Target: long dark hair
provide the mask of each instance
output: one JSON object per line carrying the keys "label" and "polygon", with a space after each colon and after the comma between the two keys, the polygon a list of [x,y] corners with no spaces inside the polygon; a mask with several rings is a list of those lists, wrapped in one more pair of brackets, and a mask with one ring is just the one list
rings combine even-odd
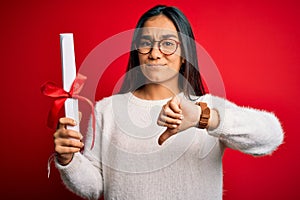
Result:
{"label": "long dark hair", "polygon": [[[168,7],[163,5],[159,5],[152,8],[142,15],[138,22],[136,26],[131,46],[130,56],[127,68],[127,72],[122,86],[120,92],[121,93],[125,93],[130,92],[142,87],[146,79],[140,70],[139,65],[138,53],[135,49],[135,41],[139,36],[141,28],[143,28],[145,22],[150,18],[159,15],[163,15],[169,18],[174,24],[176,28],[179,33],[179,38],[181,42],[182,52],[182,57],[186,60],[182,64],[180,69],[179,84],[179,89],[183,92],[185,96],[191,99],[191,95],[201,96],[205,94],[204,88],[199,71],[195,40],[194,39],[194,35],[189,22],[185,16],[178,8],[174,7]],[[131,70],[135,68],[137,70]]]}

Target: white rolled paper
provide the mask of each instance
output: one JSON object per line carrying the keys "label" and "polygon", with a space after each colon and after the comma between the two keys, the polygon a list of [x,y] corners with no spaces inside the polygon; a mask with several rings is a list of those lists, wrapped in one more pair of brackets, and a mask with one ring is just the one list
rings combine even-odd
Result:
{"label": "white rolled paper", "polygon": [[[74,45],[73,34],[71,33],[64,33],[60,34],[60,45],[61,51],[62,69],[63,89],[68,92],[70,89],[76,77],[76,67],[75,58]],[[64,105],[65,107],[65,113],[66,117],[74,119],[77,123],[77,125],[72,127],[73,126],[69,126],[66,128],[70,129],[75,130],[79,132],[79,119],[78,104],[78,100],[69,98],[65,101]]]}

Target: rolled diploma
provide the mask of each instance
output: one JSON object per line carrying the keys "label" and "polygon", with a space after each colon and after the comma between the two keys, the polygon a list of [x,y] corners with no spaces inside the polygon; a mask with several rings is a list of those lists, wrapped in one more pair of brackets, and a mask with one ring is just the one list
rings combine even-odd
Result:
{"label": "rolled diploma", "polygon": [[[75,58],[74,47],[73,34],[71,33],[62,33],[64,34],[60,34],[60,45],[61,51],[62,69],[63,89],[66,91],[70,91],[72,84],[76,77],[76,69]],[[66,128],[73,130],[80,132],[79,131],[79,119],[78,104],[78,100],[76,99],[68,98],[65,102],[64,104],[65,108],[65,113],[66,117],[71,118],[75,120],[77,124],[76,126],[69,126]]]}

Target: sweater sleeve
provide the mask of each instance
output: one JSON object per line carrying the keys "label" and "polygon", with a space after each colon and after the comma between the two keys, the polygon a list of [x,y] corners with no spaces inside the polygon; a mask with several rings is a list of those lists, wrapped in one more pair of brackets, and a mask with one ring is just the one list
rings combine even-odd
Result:
{"label": "sweater sleeve", "polygon": [[63,166],[55,162],[55,164],[60,173],[62,179],[67,188],[78,195],[84,198],[89,199],[99,199],[100,196],[103,190],[103,183],[101,174],[100,169],[93,165],[92,162],[80,153],[75,153],[71,162],[67,166]]}
{"label": "sweater sleeve", "polygon": [[67,188],[76,194],[86,199],[99,199],[103,191],[103,181],[101,159],[100,157],[101,153],[100,151],[101,147],[100,143],[101,139],[101,127],[102,119],[100,112],[98,112],[96,106],[96,113],[95,111],[96,119],[96,135],[94,147],[93,149],[89,149],[91,148],[93,133],[92,124],[91,120],[90,120],[86,136],[85,143],[85,148],[83,153],[75,153],[72,160],[68,165],[64,166],[60,165],[55,159],[55,164],[60,173],[62,179]]}
{"label": "sweater sleeve", "polygon": [[205,95],[203,101],[206,101],[211,109],[217,109],[219,116],[219,124],[217,128],[212,130],[208,130],[208,134],[219,138],[222,143],[227,147],[241,151],[248,154],[257,155],[261,155],[270,154],[277,149],[279,145],[283,142],[283,130],[281,125],[277,117],[273,113],[261,110],[251,108],[247,107],[240,107],[222,98],[217,97],[210,95]]}

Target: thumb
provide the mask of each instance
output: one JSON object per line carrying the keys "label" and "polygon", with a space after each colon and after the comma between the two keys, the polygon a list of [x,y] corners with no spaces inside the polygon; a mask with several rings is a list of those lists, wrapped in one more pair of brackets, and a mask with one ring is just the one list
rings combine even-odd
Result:
{"label": "thumb", "polygon": [[170,137],[174,135],[179,131],[177,130],[179,129],[175,128],[170,129],[172,128],[167,128],[160,136],[158,140],[158,144],[161,145]]}

